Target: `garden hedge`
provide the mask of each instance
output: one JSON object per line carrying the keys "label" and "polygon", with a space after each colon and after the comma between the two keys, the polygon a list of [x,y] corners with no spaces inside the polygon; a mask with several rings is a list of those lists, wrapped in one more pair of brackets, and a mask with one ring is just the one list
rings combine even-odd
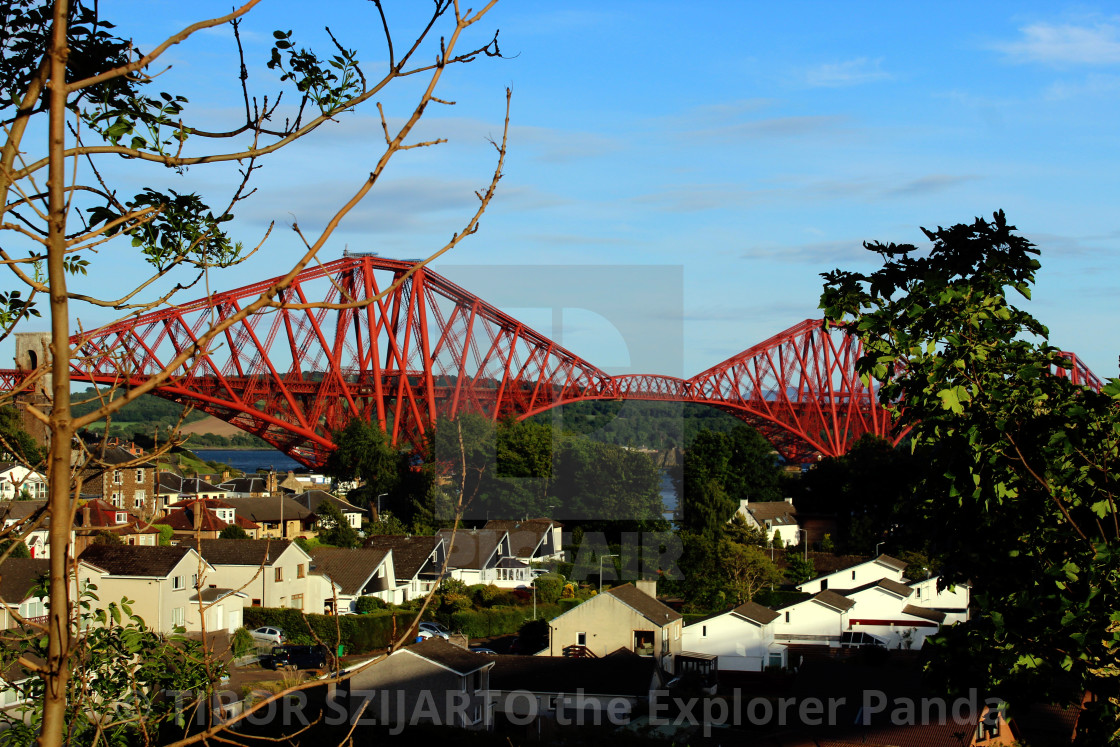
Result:
{"label": "garden hedge", "polygon": [[415,613],[401,611],[393,612],[387,611],[361,615],[344,615],[339,617],[316,614],[303,614],[299,609],[251,607],[244,609],[244,625],[251,629],[264,626],[274,626],[283,630],[289,642],[300,643],[314,643],[313,631],[324,644],[334,651],[339,643],[339,633],[347,654],[363,653],[388,647],[393,635],[393,617],[396,616],[396,633],[398,637],[410,626],[415,618]]}

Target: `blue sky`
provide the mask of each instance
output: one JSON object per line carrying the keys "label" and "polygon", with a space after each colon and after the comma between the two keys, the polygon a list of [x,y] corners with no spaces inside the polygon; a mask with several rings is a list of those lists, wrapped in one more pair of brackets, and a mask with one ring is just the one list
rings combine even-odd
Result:
{"label": "blue sky", "polygon": [[[449,72],[440,96],[459,103],[435,109],[419,135],[448,137],[449,144],[399,154],[382,183],[343,224],[323,254],[328,260],[348,249],[415,258],[441,246],[475,208],[474,190],[487,184],[494,154],[485,138],[500,136],[506,85],[514,90],[506,176],[479,232],[436,266],[454,278],[470,276],[459,265],[499,266],[482,294],[551,333],[552,308],[502,296],[502,285],[519,285],[518,265],[559,265],[617,279],[612,283],[572,283],[562,340],[595,364],[688,376],[817,313],[821,273],[836,267],[871,269],[862,240],[919,242],[924,227],[969,221],[999,209],[1043,250],[1043,267],[1031,310],[1050,327],[1054,344],[1077,352],[1101,376],[1115,376],[1120,344],[1120,230],[1116,123],[1120,117],[1120,18],[1114,5],[1007,2],[922,4],[892,3],[598,2],[502,2],[469,38],[476,42],[497,27],[505,59],[483,59]],[[312,236],[369,172],[380,135],[374,108],[339,120],[266,165],[252,201],[238,207],[235,235],[254,244],[270,219],[279,226],[258,257],[212,282],[221,290],[275,274],[300,252],[292,221]],[[293,29],[296,40],[324,51],[323,25],[358,53],[371,76],[385,60],[371,4],[338,0],[316,4],[264,1],[242,27],[254,90],[266,94],[277,84],[265,66],[273,29]],[[212,125],[237,113],[231,34],[214,29],[173,50],[161,83],[188,96],[196,120]],[[192,20],[226,11],[229,4],[103,1],[102,10],[145,48]],[[663,357],[619,351],[628,333],[588,308],[607,292],[655,335],[666,317],[681,317],[684,341],[667,340]],[[127,247],[103,253],[89,283],[103,289],[130,279]],[[219,194],[230,170],[195,168],[175,188]],[[109,174],[139,185],[167,175],[117,162]],[[404,116],[413,82],[383,98],[390,118]],[[419,3],[388,3],[390,18],[404,34]],[[625,266],[665,265],[656,278]],[[102,320],[98,312],[78,310],[87,326]]]}

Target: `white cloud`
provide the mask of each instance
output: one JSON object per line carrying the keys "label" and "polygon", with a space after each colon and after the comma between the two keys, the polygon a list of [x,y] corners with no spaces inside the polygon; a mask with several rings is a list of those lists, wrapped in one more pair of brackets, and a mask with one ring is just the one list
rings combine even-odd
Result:
{"label": "white cloud", "polygon": [[815,87],[842,87],[892,79],[893,75],[881,69],[881,59],[870,59],[862,57],[837,63],[823,64],[807,71],[805,78],[808,85]]}
{"label": "white cloud", "polygon": [[1036,62],[1049,64],[1108,65],[1120,63],[1120,24],[1114,21],[1085,25],[1037,23],[1020,28],[1022,36],[1019,40],[997,44],[994,47],[1018,62]]}

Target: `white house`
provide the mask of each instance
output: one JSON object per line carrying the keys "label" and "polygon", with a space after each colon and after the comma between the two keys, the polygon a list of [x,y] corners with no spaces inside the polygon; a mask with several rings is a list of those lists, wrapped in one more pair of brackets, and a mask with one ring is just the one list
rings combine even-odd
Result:
{"label": "white house", "polygon": [[946,586],[942,589],[938,589],[940,578],[935,576],[931,578],[918,581],[913,581],[909,584],[914,590],[913,604],[932,609],[945,614],[944,625],[950,625],[969,620],[970,586],[966,583]]}
{"label": "white house", "polygon": [[792,497],[781,501],[767,501],[751,503],[748,499],[741,499],[736,515],[742,515],[748,525],[766,533],[767,540],[772,542],[776,534],[784,545],[797,545],[800,539],[800,528]]}
{"label": "white house", "polygon": [[319,507],[325,502],[330,502],[340,511],[350,526],[355,529],[361,529],[362,518],[365,513],[363,509],[331,494],[323,490],[311,490],[292,496],[293,500],[322,519],[322,513]]}
{"label": "white house", "polygon": [[903,582],[903,573],[908,565],[904,562],[886,555],[880,555],[877,557],[813,579],[798,586],[799,591],[814,594],[824,590],[845,590],[858,588],[884,578],[899,582]]}
{"label": "white house", "polygon": [[563,525],[548,518],[521,520],[488,520],[484,526],[484,530],[506,532],[510,539],[510,550],[512,557],[526,563],[554,560],[563,562],[562,533]]}
{"label": "white house", "polygon": [[404,601],[404,590],[398,588],[394,573],[393,554],[391,550],[368,548],[341,548],[322,547],[311,550],[311,573],[328,578],[335,586],[328,591],[330,596],[322,599],[323,609],[336,609],[341,612],[355,611],[354,604],[360,596],[372,596],[388,603],[400,603]]}
{"label": "white house", "polygon": [[448,575],[469,585],[482,584],[493,584],[503,588],[514,588],[531,585],[532,579],[529,564],[512,556],[509,533],[501,530],[440,530],[437,534],[449,548],[447,565]]}
{"label": "white house", "polygon": [[856,605],[848,620],[850,630],[854,633],[860,632],[874,636],[876,641],[888,648],[920,649],[925,638],[937,632],[945,618],[945,614],[911,603],[914,590],[911,586],[886,578],[877,581],[852,590],[845,591],[844,595]]}
{"label": "white house", "polygon": [[442,577],[445,558],[445,544],[440,536],[373,535],[365,541],[365,547],[391,551],[394,574],[397,586],[405,601],[427,595],[439,582]]}
{"label": "white house", "polygon": [[236,595],[206,592],[205,578],[214,570],[194,549],[184,546],[165,546],[159,547],[97,544],[85,548],[80,559],[84,562],[79,567],[79,584],[95,583],[99,600],[95,605],[107,606],[111,602],[119,603],[123,597],[132,600],[132,611],[144,620],[150,629],[169,634],[179,627],[189,632],[202,632],[204,618],[208,631],[225,629],[231,632],[241,626],[243,602]]}
{"label": "white house", "polygon": [[[807,599],[777,609],[778,616],[772,623],[775,641],[782,643],[825,645],[832,647],[839,647],[843,634],[849,629],[849,614],[856,603],[834,591],[824,590]],[[785,666],[791,666],[788,657]]]}
{"label": "white house", "polygon": [[47,499],[47,481],[45,475],[14,462],[0,462],[0,500],[14,500],[22,494],[26,493],[32,500]]}
{"label": "white house", "polygon": [[768,666],[784,666],[786,645],[774,641],[774,622],[782,615],[778,612],[753,602],[748,602],[733,609],[698,620],[684,627],[682,644],[685,651],[716,655],[719,671],[762,671]]}
{"label": "white house", "polygon": [[233,539],[186,539],[178,546],[196,548],[212,567],[205,577],[204,588],[223,588],[245,593],[249,601],[247,606],[288,607],[316,613],[322,612],[321,578],[312,576],[310,572],[311,557],[292,541],[279,539],[238,540]]}
{"label": "white house", "polygon": [[[49,558],[49,531],[50,519],[48,515],[38,513],[46,507],[46,500],[41,500],[0,502],[0,522],[5,530],[18,525],[9,536],[19,537],[24,542],[33,558]],[[69,542],[74,543],[73,530]]]}

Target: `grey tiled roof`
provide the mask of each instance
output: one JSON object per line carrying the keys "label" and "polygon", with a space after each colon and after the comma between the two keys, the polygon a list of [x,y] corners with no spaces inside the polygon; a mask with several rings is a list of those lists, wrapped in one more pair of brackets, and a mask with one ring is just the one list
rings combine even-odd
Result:
{"label": "grey tiled roof", "polygon": [[201,539],[190,538],[180,541],[179,547],[189,547],[197,549],[208,562],[214,565],[246,565],[253,566],[270,565],[293,543],[286,539]]}
{"label": "grey tiled roof", "polygon": [[493,657],[472,652],[453,644],[442,638],[434,636],[401,650],[393,656],[412,654],[449,668],[461,676],[492,665]]}
{"label": "grey tiled roof", "polygon": [[174,546],[152,546],[110,545],[94,544],[86,548],[79,558],[107,571],[111,575],[154,577],[162,578],[168,576],[177,564],[190,552],[190,548],[184,545]]}
{"label": "grey tiled roof", "polygon": [[32,588],[36,586],[39,578],[49,572],[49,560],[44,558],[16,558],[8,557],[0,567],[0,597],[8,604],[15,605],[27,599]]}
{"label": "grey tiled roof", "polygon": [[[392,550],[394,570],[398,579],[412,579],[423,569],[442,540],[437,536],[372,535],[365,542],[365,547]],[[438,573],[439,568],[432,569]]]}
{"label": "grey tiled roof", "polygon": [[813,596],[812,599],[835,609],[842,611],[846,611],[855,606],[855,602],[831,590],[824,590]]}
{"label": "grey tiled roof", "polygon": [[[321,547],[312,549],[311,571],[327,576],[340,587],[342,594],[351,595],[359,593],[370,578],[388,555],[389,550],[369,548],[338,548]],[[395,579],[390,581],[395,584]]]}
{"label": "grey tiled roof", "polygon": [[759,624],[764,625],[771,622],[779,617],[779,613],[765,606],[752,602],[747,602],[732,610],[732,614],[750,620]]}
{"label": "grey tiled roof", "polygon": [[632,584],[628,583],[611,589],[606,592],[634,609],[652,622],[660,626],[682,618],[681,614],[642,591]]}

